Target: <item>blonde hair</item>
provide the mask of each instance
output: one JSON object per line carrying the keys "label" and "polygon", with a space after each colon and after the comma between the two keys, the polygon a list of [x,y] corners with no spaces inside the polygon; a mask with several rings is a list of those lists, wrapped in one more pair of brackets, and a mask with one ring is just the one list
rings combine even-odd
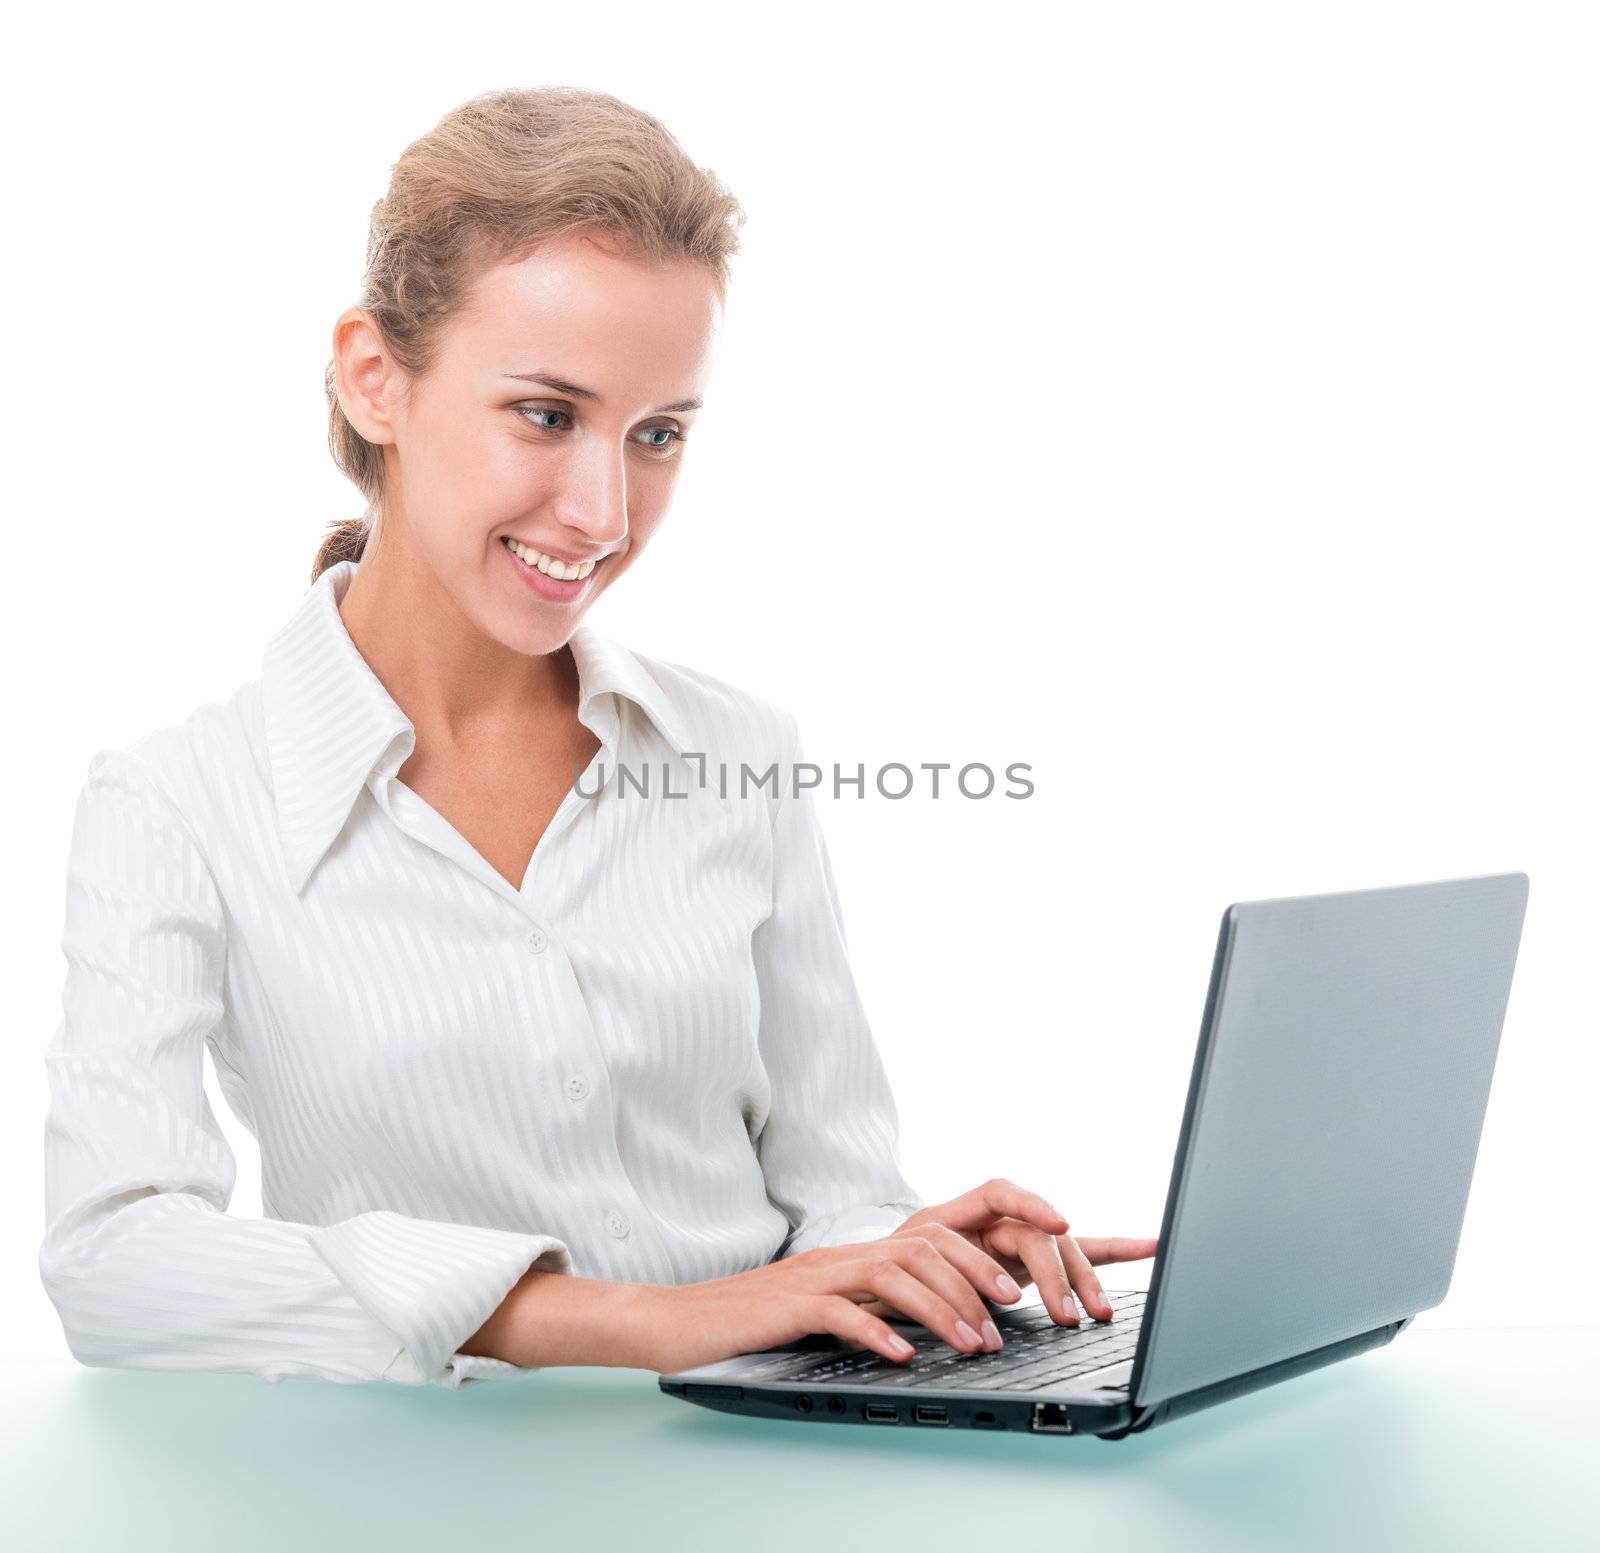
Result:
{"label": "blonde hair", "polygon": [[[392,356],[407,373],[421,375],[435,359],[441,327],[462,307],[479,273],[496,263],[516,261],[545,240],[582,231],[605,238],[622,251],[647,263],[690,261],[705,264],[723,292],[745,212],[710,169],[697,167],[658,119],[601,91],[549,86],[482,93],[445,115],[434,128],[408,146],[393,167],[387,193],[372,209],[360,304],[371,313]],[[339,404],[333,361],[325,371],[330,450],[336,464],[367,498],[364,515],[332,524],[315,558],[312,580],[338,561],[360,558],[382,503],[383,451],[358,433]]]}

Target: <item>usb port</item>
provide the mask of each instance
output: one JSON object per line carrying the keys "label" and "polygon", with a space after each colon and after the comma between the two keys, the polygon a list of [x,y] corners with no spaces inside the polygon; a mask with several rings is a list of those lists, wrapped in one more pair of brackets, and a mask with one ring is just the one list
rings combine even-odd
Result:
{"label": "usb port", "polygon": [[865,1408],[865,1417],[868,1422],[893,1423],[899,1422],[896,1408],[892,1404],[874,1403],[866,1403]]}
{"label": "usb port", "polygon": [[930,1405],[916,1404],[914,1408],[914,1417],[917,1424],[947,1425],[949,1421],[948,1410],[944,1405]]}

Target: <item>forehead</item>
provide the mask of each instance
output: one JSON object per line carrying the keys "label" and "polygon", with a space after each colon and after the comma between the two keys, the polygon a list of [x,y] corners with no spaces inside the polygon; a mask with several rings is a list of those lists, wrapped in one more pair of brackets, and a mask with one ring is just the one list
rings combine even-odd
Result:
{"label": "forehead", "polygon": [[451,332],[451,347],[491,372],[548,371],[604,393],[606,381],[637,381],[641,375],[693,376],[703,369],[722,309],[714,276],[708,267],[688,260],[655,266],[611,251],[584,237],[553,239],[519,260],[491,265],[475,281],[469,302]]}

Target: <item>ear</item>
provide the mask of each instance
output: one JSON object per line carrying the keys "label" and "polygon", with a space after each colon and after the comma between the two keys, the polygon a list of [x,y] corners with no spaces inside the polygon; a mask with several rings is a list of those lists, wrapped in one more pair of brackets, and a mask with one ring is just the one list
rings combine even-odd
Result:
{"label": "ear", "polygon": [[380,331],[370,313],[359,307],[351,307],[339,316],[333,330],[333,353],[338,401],[351,425],[368,442],[379,446],[397,441],[394,421],[403,376],[387,351]]}

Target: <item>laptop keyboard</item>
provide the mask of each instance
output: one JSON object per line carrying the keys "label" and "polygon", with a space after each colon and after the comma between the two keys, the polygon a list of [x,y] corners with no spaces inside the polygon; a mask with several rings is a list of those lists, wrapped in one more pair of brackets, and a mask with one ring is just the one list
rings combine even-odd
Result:
{"label": "laptop keyboard", "polygon": [[865,1348],[842,1354],[787,1356],[761,1368],[742,1371],[742,1378],[814,1384],[840,1383],[856,1387],[886,1388],[929,1385],[944,1389],[1032,1391],[1134,1357],[1147,1291],[1108,1292],[1116,1318],[1111,1322],[1094,1321],[1080,1310],[1080,1328],[1058,1326],[1043,1305],[993,1313],[1005,1345],[997,1352],[962,1353],[924,1328],[895,1327],[917,1350],[909,1361],[896,1362]]}

